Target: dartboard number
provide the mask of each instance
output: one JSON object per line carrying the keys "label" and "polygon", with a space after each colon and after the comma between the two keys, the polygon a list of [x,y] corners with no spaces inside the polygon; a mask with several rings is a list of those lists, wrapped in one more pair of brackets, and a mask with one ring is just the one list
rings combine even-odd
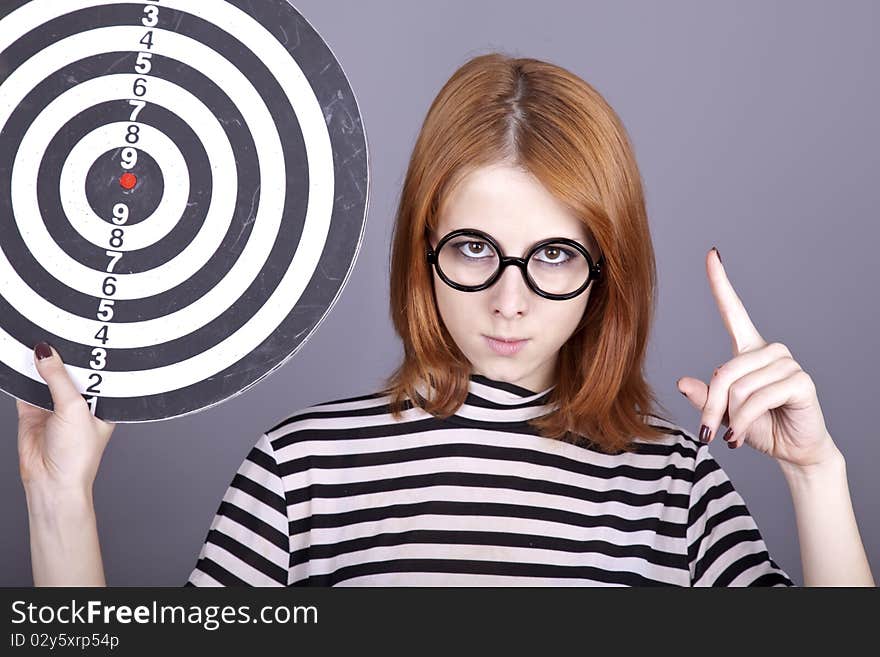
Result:
{"label": "dartboard number", "polygon": [[[102,379],[100,375],[94,373],[89,375],[93,382],[86,391],[96,394],[86,397],[87,404],[94,416],[97,406],[97,395],[101,392],[99,388]],[[114,300],[110,298],[102,298],[97,309],[97,319],[109,323],[113,317],[113,310]],[[91,354],[93,358],[89,363],[90,368],[101,370],[105,368],[107,363],[107,350],[102,347],[93,347]],[[101,292],[104,297],[113,297],[117,291],[116,283],[118,279],[114,276],[106,276],[103,282]],[[118,203],[113,207],[113,223],[125,223],[128,218],[128,206],[122,203]],[[107,266],[107,273],[113,273],[115,266],[123,256],[122,252],[106,250],[105,254],[111,258]],[[104,323],[94,337],[104,345],[108,342],[109,325]],[[123,230],[121,229],[114,229],[114,233]],[[111,237],[111,245],[115,239]]]}
{"label": "dartboard number", "polygon": [[116,228],[111,230],[110,246],[114,248],[121,248],[123,245],[123,238],[124,232],[122,228]]}
{"label": "dartboard number", "polygon": [[94,358],[89,364],[93,369],[103,369],[106,365],[106,359],[107,353],[106,349],[100,347],[96,347],[91,351]]}
{"label": "dartboard number", "polygon": [[130,100],[128,103],[136,108],[133,110],[129,120],[133,122],[137,121],[137,118],[140,112],[146,105],[146,101],[136,100]]}
{"label": "dartboard number", "polygon": [[137,152],[135,148],[127,147],[122,150],[121,157],[121,164],[123,168],[128,169],[132,169],[136,165],[137,161]]}
{"label": "dartboard number", "polygon": [[107,267],[107,272],[112,273],[116,263],[122,258],[123,253],[107,250],[106,255],[110,256],[111,260]]}
{"label": "dartboard number", "polygon": [[[88,376],[91,381],[96,376],[96,380],[87,388],[87,392],[93,392],[97,394],[89,398],[89,405],[93,414],[95,412],[97,404],[97,396],[100,392],[97,386],[102,382],[101,374],[93,373]],[[107,353],[106,349],[99,347],[95,347],[92,351],[93,360],[88,363],[94,369],[102,370],[106,365],[106,359]]]}
{"label": "dartboard number", "polygon": [[101,375],[97,373],[93,373],[89,375],[89,379],[91,382],[94,378],[94,382],[86,389],[86,392],[90,392],[98,394],[101,392],[98,387],[102,381]]}
{"label": "dartboard number", "polygon": [[113,310],[114,300],[106,299],[101,298],[97,313],[97,319],[107,322],[111,321],[113,317]]}
{"label": "dartboard number", "polygon": [[111,297],[115,294],[116,290],[115,283],[117,279],[113,276],[109,276],[104,279],[102,290],[105,296]]}
{"label": "dartboard number", "polygon": [[[92,414],[96,415],[98,397],[101,393],[99,386],[102,382],[102,376],[96,372],[89,375],[89,379],[92,383],[86,388],[86,393],[94,393],[90,396],[86,396],[85,398]],[[106,362],[106,351],[101,348],[95,348],[92,352],[93,356],[98,352],[104,355],[96,356],[96,360],[100,360],[102,369]],[[93,368],[95,365],[95,361],[91,361],[90,364]]]}
{"label": "dartboard number", "polygon": [[[102,370],[106,367],[108,352],[106,346],[109,339],[109,323],[113,318],[113,307],[115,302],[111,297],[115,296],[117,291],[117,277],[110,275],[103,280],[101,292],[102,294],[97,311],[97,319],[105,323],[94,336],[103,346],[97,346],[92,349],[89,365],[92,369]],[[147,95],[147,77],[138,77],[133,81],[132,93],[135,98],[128,101],[132,108],[125,136],[126,147],[122,149],[120,160],[123,169],[130,170],[135,167],[138,159],[138,152],[134,145],[140,141],[140,127],[137,122],[140,113],[146,106],[146,101],[141,99]],[[150,3],[144,6],[140,24],[147,28],[155,28],[159,22],[159,0],[146,0]],[[94,372],[89,375],[90,384],[85,392],[93,395],[86,398],[94,416],[96,410],[98,397],[101,393],[100,386],[103,380],[101,374]],[[134,72],[140,76],[148,76],[152,71],[152,53],[140,51],[135,55]],[[111,221],[117,226],[125,226],[129,217],[128,204],[118,203],[113,206]],[[110,232],[109,245],[112,249],[120,249],[124,242],[124,230],[120,227],[113,227]],[[105,250],[106,255],[110,258],[107,268],[107,273],[112,274],[116,265],[124,255],[120,250]],[[139,39],[139,45],[151,52],[154,45],[154,30],[150,29]]]}
{"label": "dartboard number", "polygon": [[153,30],[149,30],[142,38],[139,42],[140,44],[145,46],[148,50],[152,49],[153,45]]}
{"label": "dartboard number", "polygon": [[108,332],[109,326],[105,325],[95,334],[95,339],[100,340],[102,344],[106,344],[108,340]]}
{"label": "dartboard number", "polygon": [[113,212],[112,222],[117,225],[122,225],[127,222],[129,215],[129,211],[128,206],[124,203],[118,203],[114,205]]}
{"label": "dartboard number", "polygon": [[146,27],[154,27],[158,24],[159,12],[159,8],[154,5],[146,5],[143,10],[144,16],[142,19],[142,24]]}
{"label": "dartboard number", "polygon": [[139,52],[135,64],[135,70],[137,73],[145,75],[150,73],[152,65],[151,60],[152,54],[150,53]]}
{"label": "dartboard number", "polygon": [[143,97],[146,93],[147,90],[146,85],[146,79],[138,77],[134,82],[133,87],[133,92],[136,97]]}
{"label": "dartboard number", "polygon": [[[88,376],[91,383],[85,392],[92,395],[85,398],[93,416],[96,412],[98,397],[101,393],[100,385],[103,380],[100,374],[92,373]],[[89,362],[89,366],[93,369],[102,370],[106,367],[108,350],[103,347],[94,347],[91,352],[92,358]],[[99,303],[96,315],[98,320],[109,323],[113,317],[113,311],[114,299],[102,298]],[[112,297],[117,293],[116,283],[118,279],[114,276],[106,276],[102,285],[102,294],[106,297]],[[109,324],[104,324],[95,335],[95,340],[100,340],[103,345],[107,344],[109,337]],[[107,267],[107,272],[112,272],[115,265],[122,257],[122,253],[107,250],[106,253],[111,259]],[[117,214],[127,217],[127,208],[122,204],[118,204],[114,209],[114,220]],[[125,207],[124,213],[120,208]]]}

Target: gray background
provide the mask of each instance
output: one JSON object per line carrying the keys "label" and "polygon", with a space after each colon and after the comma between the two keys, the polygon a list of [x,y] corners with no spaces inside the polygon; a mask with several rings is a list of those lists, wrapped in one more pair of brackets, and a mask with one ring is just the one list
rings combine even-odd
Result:
{"label": "gray background", "polygon": [[[845,455],[855,512],[875,576],[880,575],[880,479],[875,472],[880,450],[873,420],[878,369],[877,259],[880,86],[879,4],[870,0],[841,2],[693,1],[660,2],[488,1],[299,0],[296,5],[328,42],[348,74],[362,109],[370,147],[372,190],[366,235],[353,273],[331,313],[291,361],[245,393],[207,411],[161,423],[116,426],[95,485],[95,499],[108,585],[183,585],[193,567],[214,512],[237,467],[263,430],[305,405],[372,391],[396,364],[402,352],[388,318],[388,256],[395,206],[412,146],[430,102],[453,71],[469,57],[492,50],[545,59],[568,68],[595,86],[619,113],[632,138],[644,180],[659,273],[659,304],[647,369],[650,380],[676,421],[696,434],[700,415],[676,390],[675,381],[684,374],[708,380],[714,368],[732,357],[730,341],[705,278],[704,256],[714,243],[720,249],[728,274],[765,340],[784,342],[815,381],[829,431]],[[801,585],[802,577],[794,513],[788,489],[776,463],[748,447],[730,452],[721,441],[712,441],[712,451],[747,502],[776,561]],[[14,399],[1,397],[0,420],[7,430],[0,462],[0,585],[32,585],[26,507],[18,472]]]}

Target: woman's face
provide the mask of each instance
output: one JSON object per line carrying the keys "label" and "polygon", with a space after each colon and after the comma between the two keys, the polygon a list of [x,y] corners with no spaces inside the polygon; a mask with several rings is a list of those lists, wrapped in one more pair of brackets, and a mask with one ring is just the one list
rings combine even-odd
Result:
{"label": "woman's face", "polygon": [[[542,391],[554,383],[558,351],[574,331],[583,316],[593,285],[577,297],[562,301],[543,298],[532,291],[526,284],[518,267],[508,265],[493,286],[477,292],[459,291],[447,285],[434,270],[434,293],[441,319],[459,348],[472,364],[473,372],[495,380],[509,382],[533,391]],[[478,229],[492,236],[506,256],[524,257],[534,243],[552,237],[566,237],[580,241],[588,250],[595,263],[599,255],[598,245],[575,215],[547,191],[535,177],[519,168],[506,164],[497,164],[472,171],[454,188],[447,199],[436,230],[431,235],[432,248],[450,231],[462,228]],[[526,340],[515,353],[490,341],[489,337]]]}

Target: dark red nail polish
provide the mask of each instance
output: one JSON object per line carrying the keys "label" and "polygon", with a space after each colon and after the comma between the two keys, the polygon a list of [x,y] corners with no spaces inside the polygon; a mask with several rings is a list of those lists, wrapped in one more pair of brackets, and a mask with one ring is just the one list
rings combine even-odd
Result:
{"label": "dark red nail polish", "polygon": [[728,448],[734,449],[737,445],[736,441],[731,441],[727,443]]}
{"label": "dark red nail polish", "polygon": [[705,425],[701,425],[700,433],[699,434],[699,438],[702,443],[709,443],[709,437],[711,432],[710,428]]}
{"label": "dark red nail polish", "polygon": [[733,431],[732,428],[728,428],[727,432],[724,434],[723,439],[728,442],[732,439],[733,435]]}
{"label": "dark red nail polish", "polygon": [[44,342],[39,342],[35,347],[35,351],[38,361],[52,356],[52,352],[51,348],[48,343]]}
{"label": "dark red nail polish", "polygon": [[718,257],[719,261],[723,263],[722,259],[721,258],[720,253],[717,248],[718,247],[713,246],[712,248],[714,249]]}

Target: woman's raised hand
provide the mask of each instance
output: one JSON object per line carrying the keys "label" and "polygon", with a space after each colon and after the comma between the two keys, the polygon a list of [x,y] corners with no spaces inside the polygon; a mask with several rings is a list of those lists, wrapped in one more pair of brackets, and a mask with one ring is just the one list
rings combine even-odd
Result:
{"label": "woman's raised hand", "polygon": [[37,371],[48,385],[53,402],[54,411],[49,411],[16,399],[18,415],[18,444],[20,472],[24,487],[28,490],[35,488],[48,492],[79,491],[90,490],[95,479],[102,455],[116,424],[105,422],[94,416],[70,377],[58,353],[45,342],[36,346],[34,355]]}
{"label": "woman's raised hand", "polygon": [[725,325],[732,338],[733,358],[715,369],[713,377],[708,385],[696,378],[682,377],[677,383],[679,390],[701,413],[701,441],[710,442],[718,432],[722,423],[730,429],[725,436],[729,447],[738,447],[744,443],[786,465],[801,468],[822,464],[841,455],[827,430],[817,396],[816,387],[812,379],[795,360],[787,346],[778,342],[768,344],[759,334],[727,276],[717,251],[714,247],[708,253],[706,265],[709,283]]}

